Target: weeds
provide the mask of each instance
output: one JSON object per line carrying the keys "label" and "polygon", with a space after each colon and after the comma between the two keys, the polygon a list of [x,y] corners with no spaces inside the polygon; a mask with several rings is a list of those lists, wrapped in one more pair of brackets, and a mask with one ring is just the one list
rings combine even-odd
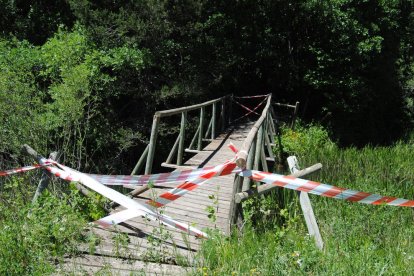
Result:
{"label": "weeds", "polygon": [[[414,271],[414,238],[412,222],[414,213],[412,208],[366,205],[310,195],[311,200],[325,246],[323,253],[317,249],[312,239],[308,236],[295,194],[291,191],[278,189],[274,194],[256,198],[245,202],[244,209],[247,222],[242,236],[235,234],[228,238],[218,235],[202,244],[200,270],[196,271],[196,275],[250,275],[251,271],[264,275],[411,275]],[[290,154],[296,154],[301,167],[306,167],[318,162],[323,164],[322,172],[308,177],[313,180],[362,191],[410,199],[414,199],[414,171],[412,171],[414,142],[398,143],[389,147],[367,147],[359,149],[353,148],[340,149],[328,138],[326,130],[314,125],[308,128],[301,127],[295,132],[289,130],[283,134],[284,145]]]}

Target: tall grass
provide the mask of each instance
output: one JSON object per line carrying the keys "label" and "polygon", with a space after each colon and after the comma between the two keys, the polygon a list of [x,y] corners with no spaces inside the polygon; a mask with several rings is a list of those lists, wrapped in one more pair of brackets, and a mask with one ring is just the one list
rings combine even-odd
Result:
{"label": "tall grass", "polygon": [[0,184],[0,275],[48,275],[55,272],[58,263],[62,260],[64,256],[78,254],[78,244],[87,240],[88,236],[82,233],[86,228],[86,220],[87,216],[84,212],[85,200],[76,193],[64,194],[57,196],[46,191],[35,204],[31,203],[34,187],[28,184],[26,176],[18,176],[5,179]]}
{"label": "tall grass", "polygon": [[[276,200],[281,196],[273,196],[273,218],[265,215],[269,205],[265,204],[261,217],[265,220],[270,219],[272,225],[267,224],[259,228],[257,223],[250,223],[241,236],[234,235],[229,238],[219,237],[208,241],[203,244],[199,274],[219,275],[228,274],[246,275],[258,273],[262,275],[386,275],[414,275],[414,229],[413,225],[414,209],[405,207],[381,206],[366,205],[310,195],[312,203],[325,245],[324,250],[320,253],[308,235],[296,200],[292,200],[293,209]],[[313,180],[353,189],[385,195],[414,199],[414,173],[413,169],[414,159],[414,144],[410,142],[406,143],[399,143],[389,147],[373,147],[340,149],[327,139],[323,129],[313,126],[317,131],[320,143],[306,148],[301,147],[301,142],[313,135],[309,128],[300,130],[292,141],[286,131],[284,137],[285,144],[290,144],[291,153],[296,153],[302,168],[320,162],[324,165],[322,171],[308,178]],[[260,221],[260,214],[256,213],[256,221]],[[260,200],[266,202],[272,199]]]}

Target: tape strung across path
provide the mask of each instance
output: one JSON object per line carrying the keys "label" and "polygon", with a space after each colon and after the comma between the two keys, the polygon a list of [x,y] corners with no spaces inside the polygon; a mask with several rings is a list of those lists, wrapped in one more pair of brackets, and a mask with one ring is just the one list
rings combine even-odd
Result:
{"label": "tape strung across path", "polygon": [[[43,167],[43,165],[35,164],[36,165],[27,166],[19,168],[12,169],[4,171],[0,171],[0,176],[5,176],[20,173],[25,172],[36,169]],[[44,165],[48,165],[52,164],[48,161],[44,163],[46,164]]]}
{"label": "tape strung across path", "polygon": [[246,117],[252,113],[254,113],[259,114],[255,112],[255,111],[266,102],[269,95],[266,95],[266,96],[257,106],[252,109],[245,107],[247,106],[242,105],[238,102],[234,100],[232,101],[234,102],[242,107],[242,108],[247,110],[248,112],[240,117],[232,121],[235,122],[242,119]]}
{"label": "tape strung across path", "polygon": [[318,182],[283,175],[253,170],[245,170],[239,173],[239,176],[248,177],[255,181],[266,183],[293,190],[301,191],[321,196],[367,204],[379,205],[381,204],[386,205],[406,207],[414,207],[414,200],[408,200],[406,199],[379,195],[334,186]]}
{"label": "tape strung across path", "polygon": [[[138,202],[118,192],[103,185],[87,175],[70,168],[57,163],[55,164],[62,169],[54,167],[45,167],[45,169],[56,176],[68,181],[76,181],[81,183],[87,187],[115,202],[127,208],[127,209],[101,219],[95,222],[96,223],[104,227],[119,223],[138,216],[144,216],[153,220],[157,220],[170,227],[182,230],[197,237],[207,237],[207,234],[195,228],[184,223],[179,222],[165,215],[158,212],[152,207],[146,204]],[[41,164],[46,161],[41,160]]]}
{"label": "tape strung across path", "polygon": [[[79,182],[111,200],[118,203],[127,209],[103,218],[94,222],[105,227],[131,219],[138,216],[143,216],[153,220],[157,220],[170,227],[179,229],[197,237],[207,237],[207,234],[189,225],[177,221],[165,215],[158,212],[156,208],[161,207],[181,197],[188,192],[193,190],[202,185],[212,178],[236,173],[243,177],[248,177],[255,181],[269,184],[293,190],[301,191],[321,196],[361,203],[376,205],[386,205],[406,207],[414,207],[414,200],[385,196],[338,187],[326,184],[288,176],[254,170],[239,169],[235,162],[235,158],[217,166],[197,169],[150,175],[132,176],[116,176],[94,175],[85,174],[48,159],[42,158],[39,165],[34,165],[0,172],[0,176],[5,176],[40,168],[44,168],[52,174],[65,180]],[[150,200],[145,203],[140,203],[102,184],[98,180],[109,185],[142,185],[152,182],[156,184],[181,182],[181,184],[169,191],[162,194],[154,200]],[[237,154],[237,149],[230,143],[229,148]]]}

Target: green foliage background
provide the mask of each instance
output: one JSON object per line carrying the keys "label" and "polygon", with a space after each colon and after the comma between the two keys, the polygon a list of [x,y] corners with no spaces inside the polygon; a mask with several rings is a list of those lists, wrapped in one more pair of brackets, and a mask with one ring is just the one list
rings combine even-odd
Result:
{"label": "green foliage background", "polygon": [[317,1],[208,1],[123,1],[123,3],[84,1],[59,1],[51,5],[38,1],[3,1],[1,6],[3,17],[0,23],[1,43],[0,112],[1,116],[0,149],[4,161],[16,155],[20,144],[29,143],[42,152],[58,149],[64,153],[63,158],[68,164],[88,170],[129,171],[147,142],[152,115],[155,110],[176,107],[231,93],[239,95],[271,92],[278,101],[292,102],[298,100],[302,102],[301,116],[308,120],[324,118],[324,124],[332,128],[334,137],[343,145],[387,144],[402,136],[412,123],[413,17],[413,1],[353,1],[349,0]]}

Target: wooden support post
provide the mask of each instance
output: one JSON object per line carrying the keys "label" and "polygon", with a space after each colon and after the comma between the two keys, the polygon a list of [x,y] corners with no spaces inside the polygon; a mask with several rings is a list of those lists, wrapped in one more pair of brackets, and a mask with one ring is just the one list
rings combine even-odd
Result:
{"label": "wooden support post", "polygon": [[[27,154],[33,156],[39,163],[41,159],[44,159],[44,157],[39,154],[32,148],[29,145],[25,144],[22,147],[22,151]],[[75,185],[75,186],[83,195],[88,196],[90,192],[89,191],[89,190],[82,185],[76,182]]]}
{"label": "wooden support post", "polygon": [[216,103],[213,103],[212,108],[212,126],[211,135],[211,139],[215,139],[216,135],[216,114],[217,112]]}
{"label": "wooden support post", "polygon": [[176,141],[175,141],[173,146],[169,154],[165,163],[170,164],[171,164],[171,162],[173,158],[176,151],[177,151],[178,145],[180,141],[180,136],[181,135],[177,136]]}
{"label": "wooden support post", "polygon": [[199,130],[200,128],[198,139],[198,144],[197,149],[200,150],[202,149],[203,130],[204,120],[205,108],[204,106],[200,108],[200,121]]}
{"label": "wooden support post", "polygon": [[[241,229],[243,222],[243,216],[242,207],[240,203],[236,203],[234,199],[231,201],[229,213],[229,227],[230,225],[229,234],[231,233],[232,227],[237,226],[239,230],[240,229]],[[234,194],[240,193],[242,188],[243,182],[243,177],[236,175],[234,179],[233,190]]]}
{"label": "wooden support post", "polygon": [[263,171],[268,172],[269,172],[269,170],[267,164],[266,156],[265,154],[264,147],[261,147],[261,160]]}
{"label": "wooden support post", "polygon": [[154,114],[151,132],[149,147],[149,151],[147,157],[146,165],[145,170],[145,174],[151,174],[154,156],[158,132],[160,117],[156,114],[155,116]]}
{"label": "wooden support post", "polygon": [[[43,172],[37,188],[33,197],[32,202],[33,203],[35,203],[36,202],[38,198],[47,187],[49,183],[51,175],[48,171],[44,170],[43,171]],[[56,160],[57,158],[57,152],[53,152],[49,155],[49,159]]]}
{"label": "wooden support post", "polygon": [[[308,230],[309,236],[314,237],[316,246],[321,250],[323,249],[323,242],[313,210],[308,194],[308,193],[300,191],[298,192],[300,199],[300,203],[305,220]],[[297,159],[294,155],[287,158],[288,162],[291,173],[295,173],[299,171],[299,168]]]}
{"label": "wooden support post", "polygon": [[229,110],[228,118],[228,122],[227,125],[230,125],[232,121],[233,113],[232,115],[233,107],[233,96],[234,98],[233,94],[228,98],[230,98],[228,106]]}
{"label": "wooden support post", "polygon": [[[249,151],[247,159],[246,168],[249,170],[253,169],[253,163],[255,159],[255,150],[256,140],[253,140],[251,147]],[[250,190],[251,186],[251,182],[252,182],[250,178],[244,178],[243,183],[242,191]]]}
{"label": "wooden support post", "polygon": [[273,149],[272,148],[268,133],[266,133],[265,136],[265,141],[264,141],[267,148],[268,153],[270,158],[273,158],[274,159]]}
{"label": "wooden support post", "polygon": [[224,132],[225,126],[226,128],[225,113],[225,103],[226,97],[223,97],[221,101],[221,132]]}
{"label": "wooden support post", "polygon": [[295,105],[294,110],[293,116],[292,118],[291,129],[294,130],[297,116],[298,111],[299,107],[299,102],[297,101]]}
{"label": "wooden support post", "polygon": [[199,125],[192,139],[188,148],[186,148],[191,150],[193,148],[195,141],[198,137],[200,129]]}
{"label": "wooden support post", "polygon": [[209,122],[207,130],[204,136],[203,141],[205,138],[206,140],[208,136],[209,137],[210,132],[211,134],[212,122],[212,117]]}
{"label": "wooden support post", "polygon": [[261,125],[256,136],[256,140],[255,155],[253,168],[256,170],[259,170],[259,165],[261,157],[261,152],[263,137],[263,128]]}
{"label": "wooden support post", "polygon": [[147,145],[144,151],[140,157],[132,172],[131,171],[131,175],[136,175],[141,169],[148,154],[149,149],[149,145]]}
{"label": "wooden support post", "polygon": [[187,112],[183,112],[182,114],[181,121],[180,132],[179,137],[180,137],[178,150],[177,159],[177,165],[182,165],[183,158],[184,152],[185,133],[185,125],[187,118]]}

